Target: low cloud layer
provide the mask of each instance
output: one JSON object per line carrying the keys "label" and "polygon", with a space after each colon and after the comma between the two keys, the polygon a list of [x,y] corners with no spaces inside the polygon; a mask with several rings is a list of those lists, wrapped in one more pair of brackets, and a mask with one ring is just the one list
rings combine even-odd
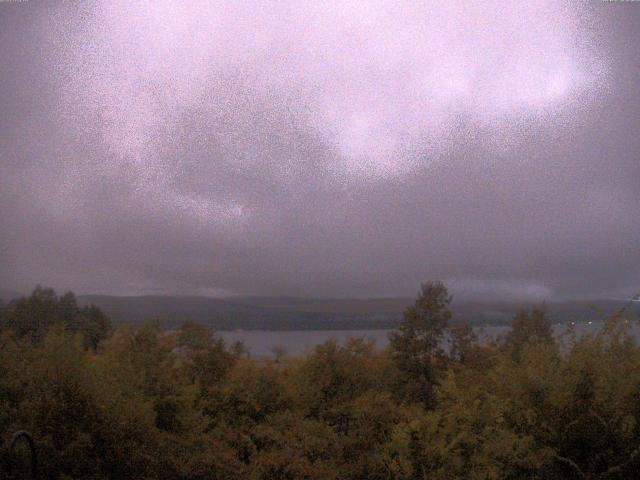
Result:
{"label": "low cloud layer", "polygon": [[38,282],[84,293],[279,294],[317,296],[385,296],[413,294],[421,280],[443,278],[461,295],[527,299],[632,293],[640,284],[640,137],[640,56],[636,43],[640,29],[640,8],[633,4],[598,2],[324,2],[314,7],[297,2],[216,3],[155,1],[76,4],[0,3],[0,111],[0,262],[0,288],[26,290]]}

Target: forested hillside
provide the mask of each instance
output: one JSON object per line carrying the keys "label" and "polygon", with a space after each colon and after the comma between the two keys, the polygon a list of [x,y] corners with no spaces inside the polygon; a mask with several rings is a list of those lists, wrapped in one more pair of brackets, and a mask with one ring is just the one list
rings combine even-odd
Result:
{"label": "forested hillside", "polygon": [[[177,328],[185,321],[197,321],[217,330],[322,330],[383,329],[396,328],[400,323],[404,309],[411,299],[403,298],[361,299],[325,299],[282,297],[242,297],[220,298],[177,296],[131,296],[125,297],[94,295],[78,296],[78,304],[99,306],[116,324],[142,324],[150,320],[160,321],[166,328]],[[512,301],[457,301],[452,306],[453,322],[477,326],[490,325],[508,325],[519,309],[527,305]],[[603,319],[613,314],[625,304],[622,300],[592,300],[546,303],[545,310],[554,323],[583,322]],[[635,312],[640,314],[640,304],[635,304]]]}
{"label": "forested hillside", "polygon": [[96,296],[79,296],[78,302],[85,305],[97,305],[117,323],[141,324],[150,320],[159,320],[166,328],[175,328],[185,321],[197,321],[217,330],[249,329],[254,330],[329,330],[362,328],[366,329],[391,328],[397,326],[407,299],[340,300],[336,299],[300,299],[284,297],[233,297],[224,299],[203,297],[173,296],[141,296],[121,297],[96,295]]}

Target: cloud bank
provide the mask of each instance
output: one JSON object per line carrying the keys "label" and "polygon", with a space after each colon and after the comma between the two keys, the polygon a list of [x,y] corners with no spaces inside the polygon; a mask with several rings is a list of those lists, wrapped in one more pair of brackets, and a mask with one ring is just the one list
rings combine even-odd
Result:
{"label": "cloud bank", "polygon": [[631,291],[639,283],[640,228],[635,220],[640,202],[637,121],[640,60],[631,40],[638,31],[639,11],[624,5],[555,2],[323,2],[317,6],[291,2],[184,2],[158,1],[44,5],[27,4],[1,5],[3,78],[0,158],[3,268],[0,287],[25,289],[38,282],[83,292],[128,293],[266,294],[364,296],[412,294],[422,279],[445,278],[461,292],[485,292],[502,297],[543,298]]}

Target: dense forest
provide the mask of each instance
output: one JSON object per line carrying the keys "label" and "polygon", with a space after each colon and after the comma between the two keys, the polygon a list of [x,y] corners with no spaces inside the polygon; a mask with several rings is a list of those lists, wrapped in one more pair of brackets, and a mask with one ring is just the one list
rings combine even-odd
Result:
{"label": "dense forest", "polygon": [[[356,337],[344,345],[329,340],[304,357],[249,358],[241,344],[227,345],[206,326],[186,321],[180,329],[169,331],[152,322],[141,326],[113,325],[98,307],[80,306],[72,293],[58,297],[53,290],[37,288],[31,296],[2,305],[0,320],[0,478],[25,466],[27,453],[9,450],[10,440],[16,431],[28,431],[34,440],[38,461],[36,478],[75,479],[519,479],[635,479],[640,468],[640,349],[628,331],[634,319],[623,311],[610,317],[598,334],[578,336],[570,330],[561,339],[553,338],[550,319],[542,309],[521,310],[512,320],[510,332],[490,343],[479,343],[471,328],[453,322],[450,296],[442,283],[425,283],[384,350]],[[452,338],[451,349],[441,350],[443,336]]]}

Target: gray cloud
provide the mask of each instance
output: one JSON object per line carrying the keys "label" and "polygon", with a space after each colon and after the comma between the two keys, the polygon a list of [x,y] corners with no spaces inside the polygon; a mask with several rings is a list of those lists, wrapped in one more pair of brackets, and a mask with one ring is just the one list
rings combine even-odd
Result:
{"label": "gray cloud", "polygon": [[640,115],[640,54],[634,43],[640,30],[640,10],[635,4],[542,2],[526,3],[483,2],[442,4],[331,2],[303,9],[298,2],[228,5],[159,1],[151,3],[0,4],[0,111],[0,229],[0,288],[25,290],[37,282],[82,292],[127,293],[156,292],[215,294],[235,293],[310,295],[408,295],[425,279],[442,278],[463,295],[538,298],[630,292],[640,284],[640,224],[636,220],[640,204]]}

